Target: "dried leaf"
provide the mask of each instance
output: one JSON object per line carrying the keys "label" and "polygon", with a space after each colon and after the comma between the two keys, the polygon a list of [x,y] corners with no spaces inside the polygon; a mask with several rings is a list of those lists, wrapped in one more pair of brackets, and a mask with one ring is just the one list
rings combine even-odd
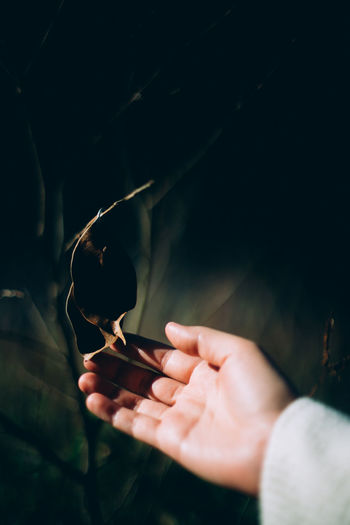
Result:
{"label": "dried leaf", "polygon": [[106,211],[98,213],[87,225],[79,237],[74,248],[71,261],[71,271],[72,283],[67,302],[67,312],[76,335],[78,349],[88,360],[97,353],[112,345],[119,338],[126,344],[121,325],[125,314],[135,306],[137,286],[136,273],[131,260],[118,239],[117,233],[122,224],[118,224],[118,217],[129,200],[141,191],[149,187],[154,182],[151,181],[127,196],[111,205]]}

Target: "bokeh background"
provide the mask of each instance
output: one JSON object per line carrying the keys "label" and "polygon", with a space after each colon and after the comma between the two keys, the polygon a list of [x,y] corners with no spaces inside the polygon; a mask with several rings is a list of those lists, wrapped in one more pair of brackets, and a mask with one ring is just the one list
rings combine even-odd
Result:
{"label": "bokeh background", "polygon": [[310,394],[342,410],[350,411],[349,368],[349,94],[350,27],[346,6],[293,0],[191,2],[58,0],[3,0],[0,5],[0,104],[1,244],[0,301],[0,521],[4,524],[112,524],[199,525],[216,523],[257,524],[257,503],[248,497],[199,480],[158,452],[111,429],[87,413],[75,383],[83,367],[63,311],[69,280],[69,241],[101,209],[152,178],[155,185],[130,204],[130,219],[116,226],[116,235],[123,240],[138,270],[138,306],[127,316],[126,329],[164,342],[164,325],[168,320],[212,326],[256,340],[273,357],[303,395]]}

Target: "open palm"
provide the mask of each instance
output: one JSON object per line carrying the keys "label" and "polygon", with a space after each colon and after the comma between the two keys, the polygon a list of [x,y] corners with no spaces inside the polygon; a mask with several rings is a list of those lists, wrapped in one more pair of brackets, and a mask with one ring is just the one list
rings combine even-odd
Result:
{"label": "open palm", "polygon": [[[211,481],[254,494],[258,493],[260,472],[267,441],[274,423],[282,410],[293,399],[293,395],[283,380],[254,343],[226,333],[202,327],[187,327],[171,323],[166,328],[167,336],[176,349],[160,343],[129,334],[126,355],[133,360],[133,364],[108,354],[99,354],[93,360],[84,362],[89,372],[80,377],[79,386],[88,395],[87,404],[90,411],[116,428],[125,432],[158,448],[195,473]],[[148,365],[153,371],[138,365]]]}

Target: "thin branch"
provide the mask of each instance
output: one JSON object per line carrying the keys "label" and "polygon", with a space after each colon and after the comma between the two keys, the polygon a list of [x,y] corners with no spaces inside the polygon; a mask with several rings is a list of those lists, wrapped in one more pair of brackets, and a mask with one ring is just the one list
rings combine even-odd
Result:
{"label": "thin branch", "polygon": [[22,76],[23,78],[27,76],[34,63],[38,58],[42,50],[46,43],[50,33],[56,23],[58,19],[64,4],[65,0],[61,0],[54,14],[52,19],[43,35],[38,47],[31,58],[24,71]]}
{"label": "thin branch", "polygon": [[196,44],[198,40],[204,37],[209,33],[215,29],[224,22],[225,22],[228,17],[232,15],[234,10],[237,6],[237,2],[234,2],[230,7],[226,8],[224,12],[223,12],[213,21],[206,27],[200,31],[191,39],[186,42],[182,47],[189,47],[194,44]]}
{"label": "thin branch", "polygon": [[318,382],[313,386],[309,395],[312,398],[321,385],[322,386],[328,374],[334,375],[331,371],[333,365],[330,364],[330,352],[331,354],[330,345],[331,337],[334,330],[335,322],[334,315],[332,312],[327,319],[323,336],[323,344],[322,359],[321,363],[323,368],[322,367],[322,372]]}
{"label": "thin branch", "polygon": [[105,125],[103,129],[93,138],[94,145],[98,144],[104,137],[109,128],[113,125],[113,123],[117,120],[131,107],[133,103],[138,101],[142,99],[144,91],[148,88],[159,75],[160,73],[160,69],[157,69],[143,84],[140,88],[135,91],[127,100],[126,102],[122,104],[116,112],[111,116],[109,120]]}
{"label": "thin branch", "polygon": [[334,317],[335,316],[331,313],[326,323],[323,339],[323,347],[322,362],[322,366],[327,366],[329,362],[330,358],[330,343],[331,335],[334,329],[335,322]]}
{"label": "thin branch", "polygon": [[54,465],[61,470],[63,474],[80,484],[84,484],[84,480],[85,476],[82,472],[60,458],[45,444],[43,440],[29,431],[25,430],[15,423],[4,414],[0,412],[0,423],[8,433],[35,448],[40,455],[47,461]]}

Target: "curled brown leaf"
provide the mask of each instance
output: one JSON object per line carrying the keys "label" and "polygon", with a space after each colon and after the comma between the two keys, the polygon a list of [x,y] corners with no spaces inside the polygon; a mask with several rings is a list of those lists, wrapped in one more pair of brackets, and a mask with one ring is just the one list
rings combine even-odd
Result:
{"label": "curled brown leaf", "polygon": [[97,214],[87,225],[79,237],[74,247],[71,262],[71,274],[72,282],[67,301],[67,312],[74,330],[79,351],[88,359],[97,353],[112,345],[119,338],[126,344],[121,325],[125,314],[135,306],[136,302],[137,283],[135,270],[130,258],[118,238],[117,231],[121,226],[118,222],[118,217],[129,200],[141,191],[149,187],[153,181],[151,181],[124,198],[114,203],[106,210]]}

